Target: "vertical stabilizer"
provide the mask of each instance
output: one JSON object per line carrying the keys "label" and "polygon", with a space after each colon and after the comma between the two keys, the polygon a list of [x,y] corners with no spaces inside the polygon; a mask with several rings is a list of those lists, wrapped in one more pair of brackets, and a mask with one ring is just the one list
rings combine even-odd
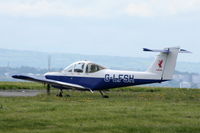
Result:
{"label": "vertical stabilizer", "polygon": [[169,48],[165,48],[164,50],[158,50],[144,49],[144,51],[156,52],[160,52],[160,53],[156,58],[152,65],[149,67],[147,71],[151,73],[153,73],[157,75],[158,75],[158,77],[162,80],[171,80],[173,76],[173,74],[175,70],[176,62],[178,53],[180,52],[180,48],[178,47],[173,47]]}

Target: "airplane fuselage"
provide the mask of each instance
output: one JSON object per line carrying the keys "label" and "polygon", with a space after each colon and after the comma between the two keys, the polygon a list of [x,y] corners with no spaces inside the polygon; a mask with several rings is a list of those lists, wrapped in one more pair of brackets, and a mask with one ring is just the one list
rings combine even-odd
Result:
{"label": "airplane fuselage", "polygon": [[157,75],[152,73],[146,72],[125,71],[118,70],[104,69],[95,73],[77,73],[67,72],[68,73],[61,72],[54,72],[46,73],[45,75],[46,79],[54,80],[73,84],[77,84],[86,87],[84,88],[89,88],[92,90],[100,90],[109,89],[113,88],[130,86],[144,84],[155,83],[159,83],[167,80],[163,80]]}

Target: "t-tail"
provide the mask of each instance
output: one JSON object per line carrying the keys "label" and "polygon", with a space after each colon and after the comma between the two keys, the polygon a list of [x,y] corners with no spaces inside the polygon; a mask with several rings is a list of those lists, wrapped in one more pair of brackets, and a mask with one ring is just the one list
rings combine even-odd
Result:
{"label": "t-tail", "polygon": [[192,52],[182,49],[179,48],[181,47],[169,47],[171,48],[166,48],[162,50],[157,50],[144,48],[143,50],[149,52],[160,52],[160,53],[156,58],[152,65],[146,71],[157,75],[157,77],[159,77],[161,81],[171,80],[173,77],[173,72],[174,74],[177,59],[178,53],[190,53]]}

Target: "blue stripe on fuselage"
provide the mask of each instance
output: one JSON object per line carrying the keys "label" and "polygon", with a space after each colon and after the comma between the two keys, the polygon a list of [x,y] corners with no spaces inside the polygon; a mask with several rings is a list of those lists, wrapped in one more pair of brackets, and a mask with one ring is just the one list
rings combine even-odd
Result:
{"label": "blue stripe on fuselage", "polygon": [[111,82],[105,82],[104,78],[85,77],[68,76],[58,76],[46,75],[45,77],[48,79],[64,82],[69,83],[80,85],[84,87],[89,88],[93,90],[109,89],[114,88],[130,86],[144,84],[154,83],[158,83],[166,81],[167,80],[161,80],[145,79],[134,79],[134,83],[126,83],[122,81],[120,82],[115,82],[109,81]]}

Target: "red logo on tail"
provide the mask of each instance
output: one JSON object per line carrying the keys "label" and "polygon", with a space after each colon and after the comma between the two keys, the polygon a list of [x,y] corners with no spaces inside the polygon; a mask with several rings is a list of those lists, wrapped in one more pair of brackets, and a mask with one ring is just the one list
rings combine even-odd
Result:
{"label": "red logo on tail", "polygon": [[159,60],[159,63],[158,64],[159,68],[162,68],[163,62],[163,60]]}

